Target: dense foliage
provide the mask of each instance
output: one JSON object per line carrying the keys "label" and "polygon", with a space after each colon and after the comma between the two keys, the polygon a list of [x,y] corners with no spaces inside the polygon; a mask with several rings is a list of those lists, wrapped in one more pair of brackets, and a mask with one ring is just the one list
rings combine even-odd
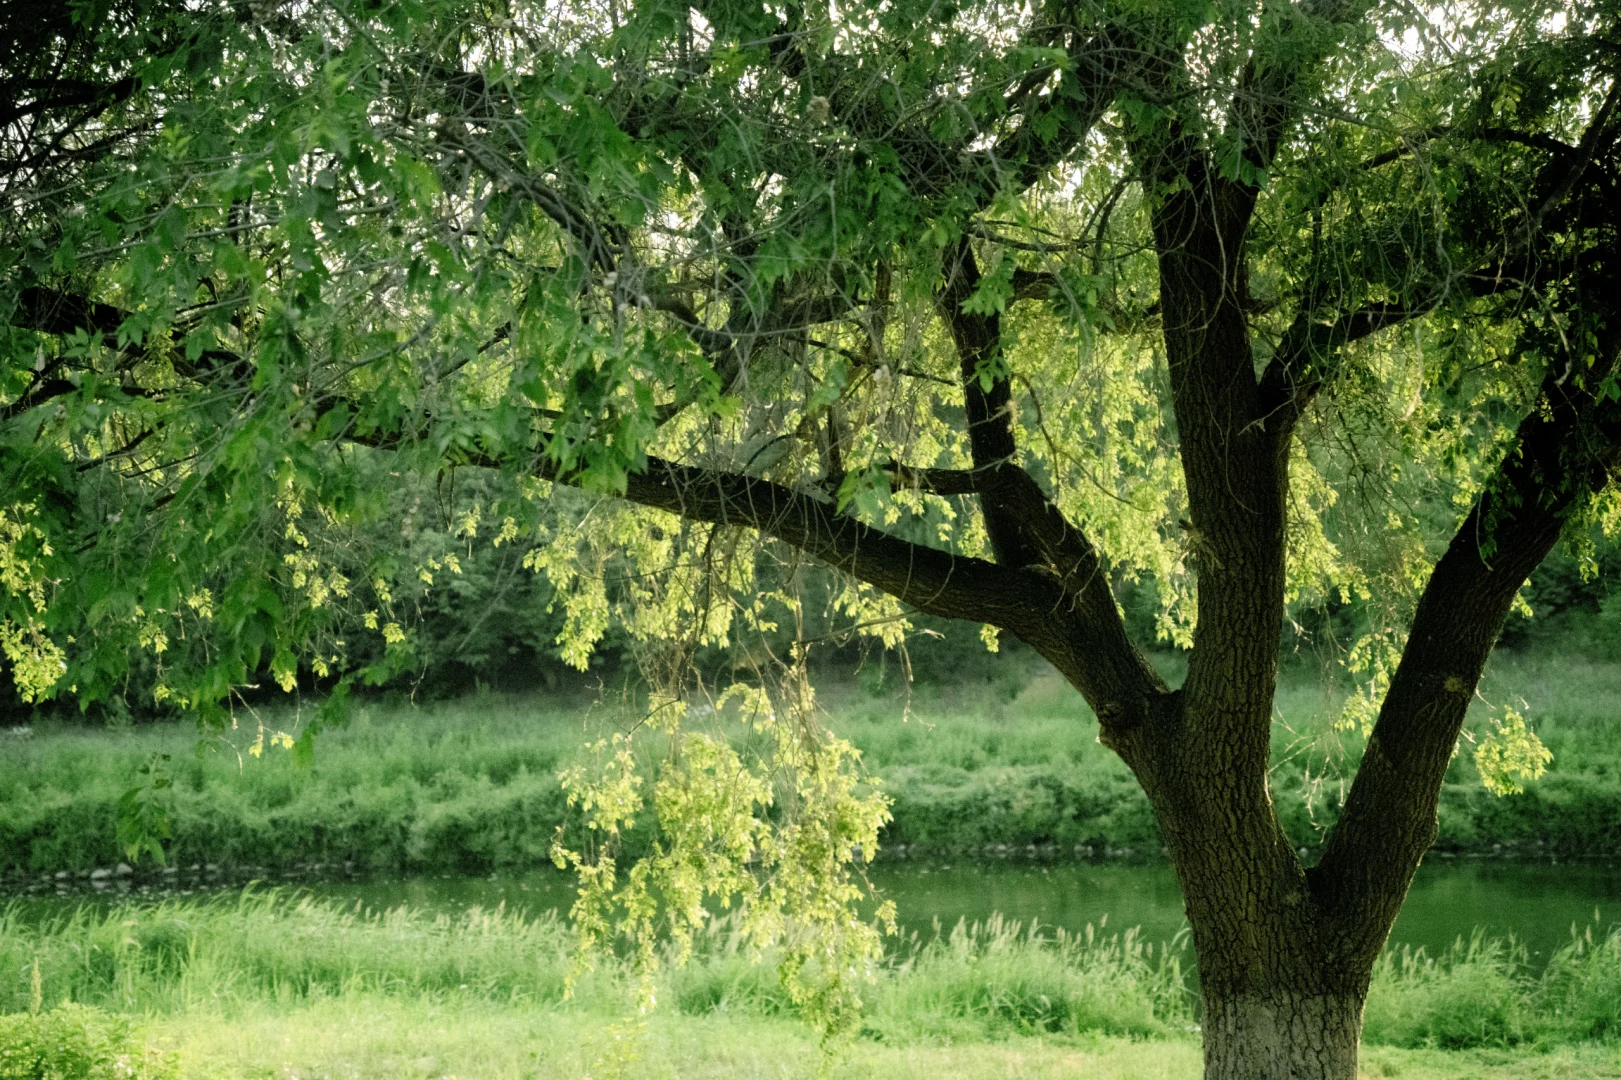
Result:
{"label": "dense foliage", "polygon": [[[537,497],[556,474],[587,490],[621,491],[655,448],[826,491],[848,513],[973,554],[989,541],[963,499],[893,471],[966,462],[960,390],[936,322],[932,277],[965,235],[983,263],[965,310],[1006,314],[1020,450],[1071,518],[1087,522],[1117,580],[1152,582],[1167,639],[1188,642],[1195,548],[1155,366],[1152,258],[1141,247],[1150,192],[1122,151],[1164,106],[1121,97],[1096,153],[1070,146],[1066,119],[1091,90],[1057,12],[1024,39],[991,37],[966,14],[896,6],[824,17],[749,12],[579,8],[570,16],[438,6],[337,7],[311,22],[266,9],[84,4],[8,28],[23,77],[5,114],[10,385],[7,391],[6,636],[11,677],[27,701],[58,693],[89,702],[124,687],[132,663],[156,669],[155,697],[205,711],[254,678],[365,671],[381,680],[416,622],[404,593],[452,578],[475,545],[517,545],[561,590],[565,655],[579,661],[619,614],[639,637],[683,633],[679,616],[710,608],[700,641],[794,610],[789,597],[749,597],[758,559],[728,554],[737,540],[640,511]],[[1268,184],[1248,303],[1282,346],[1333,305],[1415,325],[1412,337],[1363,344],[1328,386],[1295,455],[1292,594],[1401,601],[1480,484],[1541,369],[1584,334],[1557,313],[1560,286],[1539,280],[1504,310],[1467,269],[1504,242],[1501,230],[1599,104],[1603,13],[1527,7],[1459,10],[1428,29],[1382,13],[1359,28],[1301,23],[1301,50],[1340,34],[1342,60],[1313,75],[1357,120],[1318,120],[1284,143]],[[1102,34],[1188,36],[1213,64],[1191,102],[1243,75],[1220,59],[1244,44],[1196,37],[1203,10],[1087,14]],[[834,607],[868,618],[900,616],[890,602],[852,585]],[[962,151],[915,161],[906,125]],[[1209,136],[1247,170],[1238,120]],[[637,586],[633,574],[668,570],[687,551],[705,567]],[[515,481],[465,475],[482,462],[519,469]],[[1123,47],[1108,60],[1129,73],[1151,60]],[[741,599],[705,600],[704,575]]]}

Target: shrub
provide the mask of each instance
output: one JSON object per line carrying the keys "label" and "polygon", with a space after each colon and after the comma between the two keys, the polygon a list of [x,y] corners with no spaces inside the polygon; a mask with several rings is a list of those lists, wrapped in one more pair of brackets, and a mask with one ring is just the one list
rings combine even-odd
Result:
{"label": "shrub", "polygon": [[173,1056],[166,1054],[142,1042],[129,1022],[89,1006],[64,1004],[46,1012],[0,1015],[0,1080],[165,1080],[179,1076]]}

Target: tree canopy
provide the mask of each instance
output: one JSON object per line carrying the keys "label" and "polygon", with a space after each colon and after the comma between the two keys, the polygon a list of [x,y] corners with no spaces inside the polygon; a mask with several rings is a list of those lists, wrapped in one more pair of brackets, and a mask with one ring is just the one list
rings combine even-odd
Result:
{"label": "tree canopy", "polygon": [[[691,650],[803,625],[805,565],[827,568],[840,629],[898,643],[912,611],[973,621],[1029,644],[1079,689],[1153,801],[1185,890],[1201,960],[1210,1075],[1350,1075],[1365,976],[1434,828],[1435,793],[1486,656],[1527,575],[1559,539],[1613,528],[1617,438],[1617,12],[1605,2],[1457,2],[1425,9],[1367,0],[1151,0],[547,3],[83,0],[41,19],[6,19],[1,100],[0,649],[23,698],[118,696],[138,670],[156,702],[227,724],[234,692],[258,679],[383,683],[412,664],[415,604],[478,545],[515,545],[554,589],[564,658],[581,664],[611,627],[634,643],[654,688],[649,727],[672,739],[692,701]],[[763,942],[802,917],[849,933],[801,936],[791,959],[830,1018],[851,999],[846,973],[873,942],[847,915],[856,848],[869,854],[884,813],[844,744],[814,731],[801,634],[767,664],[788,676],[715,692],[760,728],[748,762],[725,737],[682,736],[650,788],[668,845],[624,876],[609,852],[558,850],[587,874],[582,926],[613,905],[648,930],[661,893],[680,928],[702,922],[705,892],[746,898]],[[1369,612],[1346,660],[1367,684],[1346,718],[1370,734],[1361,772],[1319,865],[1301,867],[1266,798],[1266,732],[1284,614],[1346,603]],[[608,838],[645,799],[630,734],[605,747],[606,778],[569,780]],[[1125,630],[1116,591],[1135,582],[1158,596],[1158,638],[1192,651],[1186,685],[1168,689]],[[1541,761],[1533,737],[1510,717],[1486,762],[1505,786]],[[413,520],[442,516],[435,549],[413,542]]]}

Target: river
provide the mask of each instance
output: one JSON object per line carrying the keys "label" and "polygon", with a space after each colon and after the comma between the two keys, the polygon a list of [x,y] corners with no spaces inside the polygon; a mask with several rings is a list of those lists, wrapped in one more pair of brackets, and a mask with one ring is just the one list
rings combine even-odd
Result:
{"label": "river", "polygon": [[[1023,922],[1080,931],[1089,923],[1117,931],[1136,926],[1150,942],[1167,941],[1184,926],[1183,905],[1171,869],[1165,864],[1118,861],[1042,863],[1008,860],[995,862],[959,861],[883,862],[871,867],[870,878],[880,892],[896,901],[903,932],[931,936],[936,923],[948,930],[958,919],[981,920],[995,913]],[[1524,945],[1533,968],[1569,939],[1573,928],[1602,930],[1621,918],[1621,864],[1527,862],[1431,857],[1420,870],[1391,938],[1394,946],[1424,947],[1432,956],[1478,928],[1490,936],[1512,936]],[[405,905],[435,911],[454,911],[477,905],[538,913],[566,907],[571,899],[570,878],[550,868],[488,876],[423,876],[378,880],[328,879],[289,886],[375,910]],[[239,887],[194,883],[188,888],[183,879],[167,889],[115,881],[98,890],[74,888],[69,895],[20,897],[18,902],[39,916],[81,903],[209,893]]]}

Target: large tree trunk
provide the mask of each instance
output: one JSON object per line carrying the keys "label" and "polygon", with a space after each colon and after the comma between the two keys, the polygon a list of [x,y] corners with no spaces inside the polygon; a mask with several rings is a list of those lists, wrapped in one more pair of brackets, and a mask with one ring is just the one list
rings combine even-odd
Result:
{"label": "large tree trunk", "polygon": [[1267,788],[1265,762],[1249,766],[1233,749],[1244,741],[1211,739],[1221,718],[1192,719],[1201,710],[1182,693],[1172,696],[1176,703],[1120,743],[1151,799],[1183,891],[1200,975],[1206,1080],[1355,1080],[1362,1010],[1375,957],[1387,936],[1418,859],[1373,883],[1357,903],[1333,904],[1316,889],[1277,819]]}
{"label": "large tree trunk", "polygon": [[1357,994],[1321,994],[1311,988],[1279,986],[1230,998],[1204,997],[1205,1080],[1356,1080],[1363,997]]}
{"label": "large tree trunk", "polygon": [[1371,970],[1422,851],[1404,853],[1408,866],[1371,884],[1381,903],[1354,902],[1337,908],[1316,891],[1275,813],[1267,781],[1286,571],[1286,512],[1293,413],[1270,407],[1254,374],[1251,340],[1244,313],[1246,282],[1241,252],[1251,196],[1243,190],[1196,170],[1192,185],[1163,199],[1154,214],[1166,351],[1189,501],[1188,541],[1199,575],[1197,627],[1185,685],[1145,723],[1128,727],[1105,720],[1103,738],[1132,767],[1154,807],[1186,900],[1201,979],[1207,1080],[1355,1080],[1362,1007]]}
{"label": "large tree trunk", "polygon": [[[1239,734],[1268,727],[1263,723],[1235,724],[1234,712],[1204,706],[1184,688],[1142,726],[1108,735],[1135,771],[1152,802],[1185,898],[1201,984],[1206,1079],[1216,1080],[1355,1080],[1362,1010],[1374,959],[1390,928],[1411,877],[1411,868],[1382,877],[1358,903],[1334,905],[1318,892],[1276,816],[1267,787],[1265,750]],[[1262,686],[1270,686],[1271,672],[1260,676]],[[1249,682],[1230,670],[1229,681]]]}

